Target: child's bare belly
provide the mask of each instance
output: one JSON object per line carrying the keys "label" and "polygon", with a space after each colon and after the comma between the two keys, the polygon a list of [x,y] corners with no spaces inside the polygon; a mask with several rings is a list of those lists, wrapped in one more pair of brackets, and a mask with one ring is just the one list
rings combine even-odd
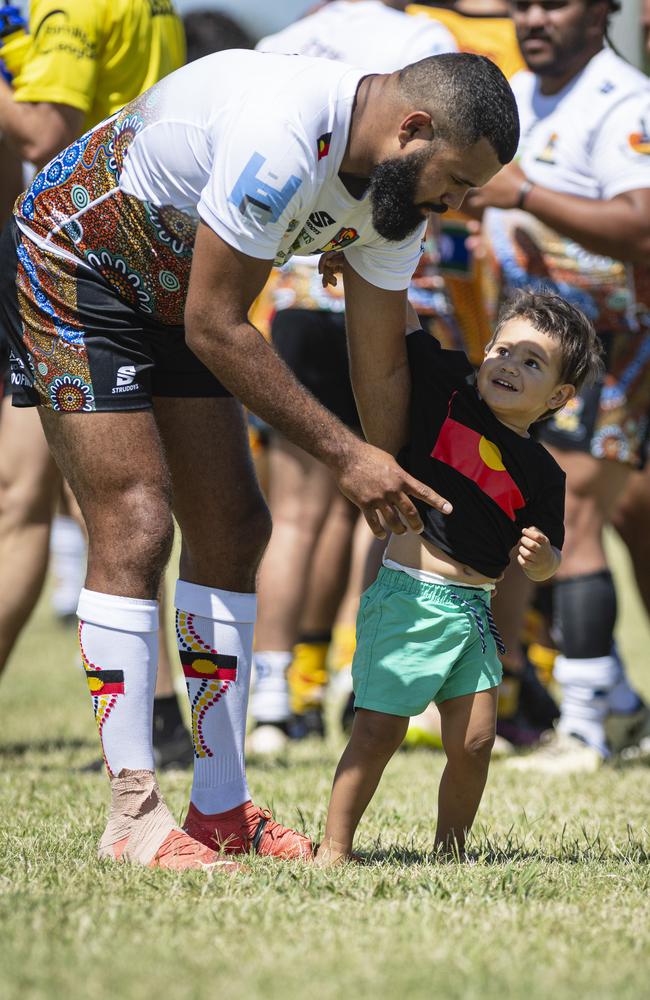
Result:
{"label": "child's bare belly", "polygon": [[387,557],[409,567],[441,575],[453,580],[467,584],[475,584],[494,583],[497,579],[485,576],[467,565],[460,563],[414,532],[409,531],[402,535],[392,534],[386,552]]}

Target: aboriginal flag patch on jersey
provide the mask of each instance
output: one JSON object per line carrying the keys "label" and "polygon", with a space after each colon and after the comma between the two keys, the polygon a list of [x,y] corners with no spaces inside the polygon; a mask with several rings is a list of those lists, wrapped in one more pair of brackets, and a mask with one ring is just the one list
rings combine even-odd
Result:
{"label": "aboriginal flag patch on jersey", "polygon": [[319,136],[317,140],[318,160],[319,161],[327,156],[329,152],[332,136],[332,131]]}
{"label": "aboriginal flag patch on jersey", "polygon": [[185,678],[209,680],[235,681],[237,673],[237,657],[232,655],[217,653],[210,653],[206,651],[180,651],[180,656]]}
{"label": "aboriginal flag patch on jersey", "polygon": [[501,453],[497,446],[483,435],[448,416],[442,426],[436,443],[430,456],[452,467],[472,481],[499,506],[511,520],[515,521],[515,511],[525,506],[525,500],[515,482],[503,464]]}
{"label": "aboriginal flag patch on jersey", "polygon": [[92,696],[124,694],[124,674],[122,670],[86,670],[86,678],[89,689]]}

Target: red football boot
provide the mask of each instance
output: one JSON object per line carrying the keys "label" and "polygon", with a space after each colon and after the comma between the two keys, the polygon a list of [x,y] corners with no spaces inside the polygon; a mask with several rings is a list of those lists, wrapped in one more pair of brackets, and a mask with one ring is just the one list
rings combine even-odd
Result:
{"label": "red football boot", "polygon": [[312,842],[307,837],[274,821],[269,810],[259,808],[249,801],[222,813],[208,815],[201,813],[191,802],[183,828],[189,835],[209,848],[232,854],[253,853],[285,860],[294,859],[311,859],[313,852]]}

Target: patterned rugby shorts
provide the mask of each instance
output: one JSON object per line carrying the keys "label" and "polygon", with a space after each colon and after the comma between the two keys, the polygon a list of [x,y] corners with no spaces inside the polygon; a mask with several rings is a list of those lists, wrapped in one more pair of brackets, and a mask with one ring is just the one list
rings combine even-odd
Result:
{"label": "patterned rugby shorts", "polygon": [[191,351],[185,342],[183,326],[166,326],[128,306],[96,271],[85,265],[46,251],[25,237],[12,220],[0,237],[0,324],[11,348],[11,382],[13,405],[23,407],[42,405],[61,412],[117,411],[151,409],[153,396],[189,398],[226,397],[231,395]]}
{"label": "patterned rugby shorts", "polygon": [[538,440],[566,451],[580,451],[601,459],[608,459],[637,468],[643,468],[646,461],[650,436],[650,332],[643,330],[639,332],[622,332],[614,334],[600,334],[605,356],[606,374],[601,383],[584,389],[553,417],[539,425]]}

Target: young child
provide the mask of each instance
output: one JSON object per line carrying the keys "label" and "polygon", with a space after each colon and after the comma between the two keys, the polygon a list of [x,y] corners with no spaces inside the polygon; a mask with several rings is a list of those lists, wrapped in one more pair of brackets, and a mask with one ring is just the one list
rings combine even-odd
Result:
{"label": "young child", "polygon": [[505,652],[490,612],[490,595],[514,552],[522,569],[532,581],[546,580],[557,571],[563,539],[564,475],[549,453],[529,435],[529,425],[563,406],[583,383],[594,380],[600,372],[600,351],[592,325],[582,313],[557,295],[521,292],[503,308],[477,375],[462,351],[443,351],[436,340],[421,330],[408,334],[407,343],[412,382],[410,443],[398,457],[404,468],[453,503],[449,516],[418,503],[425,527],[422,534],[392,535],[377,579],[362,597],[357,624],[357,647],[352,666],[356,713],[351,737],[336,771],[323,840],[315,863],[326,866],[349,859],[355,831],[387,764],[403,740],[411,716],[420,714],[432,700],[439,708],[447,762],[439,787],[436,848],[462,852],[484,789],[495,732],[498,687],[503,672],[496,652]]}

